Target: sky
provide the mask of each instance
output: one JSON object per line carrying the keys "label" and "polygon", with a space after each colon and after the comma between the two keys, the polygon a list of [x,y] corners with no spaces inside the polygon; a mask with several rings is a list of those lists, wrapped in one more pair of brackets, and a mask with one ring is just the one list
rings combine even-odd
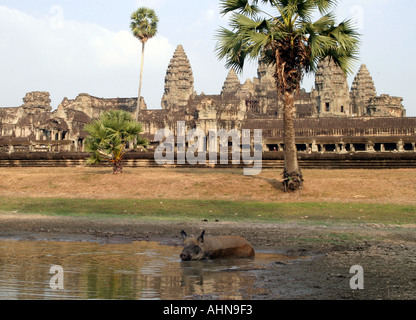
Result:
{"label": "sky", "polygon": [[[138,92],[141,52],[141,43],[130,33],[130,14],[138,8],[144,6],[155,9],[160,21],[157,36],[149,41],[146,47],[142,94],[146,101],[149,109],[160,109],[166,71],[177,45],[182,44],[191,63],[194,75],[196,93],[219,94],[228,73],[224,61],[219,61],[215,54],[215,35],[220,26],[228,27],[228,18],[219,14],[219,0],[124,0],[120,1],[100,0],[0,0],[0,107],[16,107],[22,105],[22,99],[29,91],[47,91],[51,93],[52,107],[56,108],[64,98],[75,99],[78,94],[85,93],[104,98],[136,97]],[[414,60],[416,53],[416,26],[412,12],[416,11],[416,0],[344,0],[339,2],[336,14],[340,22],[345,19],[353,19],[362,37],[360,60],[356,65],[356,74],[361,64],[366,64],[373,78],[378,94],[386,94],[403,97],[408,116],[416,116],[416,91],[414,87],[416,67]],[[257,76],[257,65],[251,61],[239,76],[242,83]],[[308,91],[314,86],[314,77],[307,77],[302,86]],[[350,87],[354,78],[354,74],[348,77]]]}

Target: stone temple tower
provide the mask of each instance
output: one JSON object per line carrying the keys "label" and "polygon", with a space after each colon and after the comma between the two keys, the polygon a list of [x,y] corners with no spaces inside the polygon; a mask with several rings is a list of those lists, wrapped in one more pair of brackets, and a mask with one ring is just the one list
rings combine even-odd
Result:
{"label": "stone temple tower", "polygon": [[26,113],[31,114],[38,112],[51,112],[52,108],[50,104],[51,104],[50,95],[48,92],[41,92],[35,91],[37,92],[30,92],[26,94],[25,98],[23,98],[24,105],[22,106]]}
{"label": "stone temple tower", "polygon": [[359,116],[363,116],[367,115],[370,102],[371,99],[377,96],[376,89],[372,78],[365,64],[364,63],[361,67],[352,84],[351,91],[352,107],[352,111],[354,115]]}
{"label": "stone temple tower", "polygon": [[186,107],[190,98],[194,92],[194,79],[192,69],[190,63],[182,45],[178,45],[168,67],[165,79],[165,88],[162,100],[162,109],[170,109],[173,107]]}
{"label": "stone temple tower", "polygon": [[233,95],[237,93],[240,89],[241,85],[240,81],[234,69],[230,69],[230,70],[223,86],[221,95],[233,94]]}
{"label": "stone temple tower", "polygon": [[315,84],[317,93],[317,112],[319,116],[351,116],[350,103],[350,95],[347,77],[339,66],[338,66],[331,60],[327,58],[320,63],[317,68]]}

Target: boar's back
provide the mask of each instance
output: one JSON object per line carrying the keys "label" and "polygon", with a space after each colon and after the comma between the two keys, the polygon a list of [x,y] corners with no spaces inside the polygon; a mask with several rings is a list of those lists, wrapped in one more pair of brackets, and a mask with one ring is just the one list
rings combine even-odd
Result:
{"label": "boar's back", "polygon": [[208,259],[227,258],[249,258],[255,256],[255,252],[253,248],[250,243],[246,240],[240,237],[234,236],[220,236],[216,237],[205,237],[204,244],[205,254]]}

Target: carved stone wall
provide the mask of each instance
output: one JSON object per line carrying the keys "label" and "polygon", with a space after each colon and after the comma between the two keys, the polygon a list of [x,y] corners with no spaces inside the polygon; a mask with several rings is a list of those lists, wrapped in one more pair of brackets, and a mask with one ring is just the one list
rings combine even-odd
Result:
{"label": "carved stone wall", "polygon": [[399,97],[392,97],[388,95],[383,94],[377,97],[372,97],[368,103],[367,112],[369,116],[378,117],[406,117],[406,112],[402,104],[403,99]]}
{"label": "carved stone wall", "polygon": [[32,114],[38,112],[49,112],[53,109],[52,108],[50,104],[51,103],[50,96],[49,92],[30,92],[26,94],[26,95],[23,99],[24,104],[23,107],[26,113],[28,114]]}

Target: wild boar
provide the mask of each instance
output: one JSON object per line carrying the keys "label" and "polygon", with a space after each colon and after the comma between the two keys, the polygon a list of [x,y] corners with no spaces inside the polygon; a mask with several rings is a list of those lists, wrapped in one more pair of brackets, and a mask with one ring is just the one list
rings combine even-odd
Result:
{"label": "wild boar", "polygon": [[210,259],[244,258],[250,258],[255,256],[255,252],[249,241],[237,236],[211,236],[205,237],[205,229],[198,238],[188,236],[185,231],[182,230],[181,234],[183,239],[184,248],[179,257],[184,261]]}

